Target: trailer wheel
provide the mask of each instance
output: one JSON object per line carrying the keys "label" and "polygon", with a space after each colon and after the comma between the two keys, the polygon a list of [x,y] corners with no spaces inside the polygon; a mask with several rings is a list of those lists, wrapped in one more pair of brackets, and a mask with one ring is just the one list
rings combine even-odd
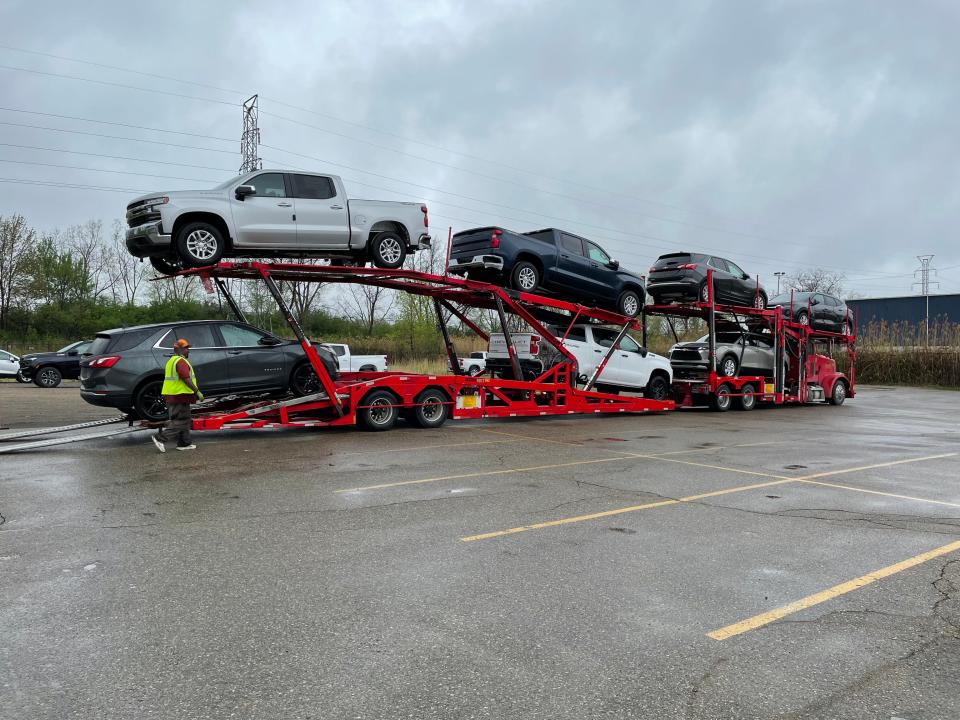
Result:
{"label": "trailer wheel", "polygon": [[398,398],[391,392],[384,390],[374,390],[361,399],[357,413],[358,420],[365,430],[377,432],[392,429],[398,417]]}
{"label": "trailer wheel", "polygon": [[756,390],[753,385],[748,383],[743,386],[740,391],[742,394],[738,399],[737,408],[743,411],[749,411],[754,409],[757,404],[757,398],[755,394]]}
{"label": "trailer wheel", "polygon": [[396,232],[379,232],[371,242],[370,250],[374,265],[379,268],[394,269],[401,267],[406,257],[406,247],[404,241]]}
{"label": "trailer wheel", "polygon": [[61,372],[55,367],[50,366],[41,368],[34,373],[33,381],[38,387],[49,388],[54,388],[60,385],[62,378]]}
{"label": "trailer wheel", "polygon": [[830,397],[828,401],[831,405],[838,406],[843,404],[847,395],[847,389],[845,381],[841,380],[837,380],[834,384]]}
{"label": "trailer wheel", "polygon": [[728,383],[722,383],[716,390],[714,394],[710,399],[711,406],[715,411],[722,412],[728,411],[732,407],[731,387]]}
{"label": "trailer wheel", "polygon": [[449,414],[449,399],[442,391],[435,389],[428,389],[419,394],[415,400],[416,406],[410,416],[413,423],[422,428],[437,428],[444,424]]}

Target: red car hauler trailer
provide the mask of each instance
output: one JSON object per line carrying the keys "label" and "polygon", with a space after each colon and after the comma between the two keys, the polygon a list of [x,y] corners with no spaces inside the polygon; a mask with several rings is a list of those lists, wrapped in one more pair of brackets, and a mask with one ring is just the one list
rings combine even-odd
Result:
{"label": "red car hauler trailer", "polygon": [[[716,304],[713,289],[713,272],[708,270],[707,284],[710,289],[708,301],[674,305],[651,305],[645,307],[642,320],[644,345],[647,341],[649,317],[663,317],[679,343],[673,320],[677,318],[695,318],[704,321],[707,330],[708,348],[707,362],[701,374],[680,378],[674,373],[673,394],[678,406],[708,405],[721,412],[735,406],[743,410],[751,410],[760,402],[776,404],[825,402],[836,405],[855,395],[855,336],[815,329],[809,325],[791,321],[793,308],[785,318],[780,307],[764,309]],[[718,316],[740,328],[769,335],[774,361],[771,374],[726,376],[717,373],[717,320]],[[838,370],[835,354],[843,354],[847,372]],[[856,325],[847,321],[846,326],[852,328]]]}
{"label": "red car hauler trailer", "polygon": [[[621,334],[640,327],[637,319],[552,298],[507,290],[487,283],[408,270],[326,266],[288,263],[222,262],[214,266],[183,271],[179,276],[197,275],[210,293],[215,281],[236,314],[242,314],[225,287],[224,278],[263,281],[304,350],[319,382],[316,392],[303,397],[257,402],[213,410],[198,410],[192,423],[195,430],[292,426],[327,426],[358,425],[370,430],[387,430],[402,416],[418,427],[436,427],[451,419],[562,415],[585,413],[646,413],[673,410],[675,402],[592,391],[595,377],[582,388],[577,386],[576,360],[546,326],[546,322],[563,325],[590,320],[622,327]],[[365,372],[343,373],[338,380],[332,380],[281,294],[276,281],[348,283],[378,286],[431,298],[451,368],[449,375],[428,375],[398,372]],[[446,325],[454,317],[486,341],[489,336],[466,315],[468,307],[494,310],[506,339],[513,369],[513,379],[473,376],[462,371]],[[511,336],[508,315],[517,316],[559,352],[560,361],[533,380],[524,380]],[[599,374],[616,347],[614,343],[595,375]]]}

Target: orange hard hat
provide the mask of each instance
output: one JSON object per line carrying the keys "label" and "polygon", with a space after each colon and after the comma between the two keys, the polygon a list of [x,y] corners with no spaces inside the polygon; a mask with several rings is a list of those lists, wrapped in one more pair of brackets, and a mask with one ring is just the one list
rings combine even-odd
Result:
{"label": "orange hard hat", "polygon": [[175,347],[182,348],[189,348],[189,344],[187,340],[185,339],[178,339],[175,344]]}

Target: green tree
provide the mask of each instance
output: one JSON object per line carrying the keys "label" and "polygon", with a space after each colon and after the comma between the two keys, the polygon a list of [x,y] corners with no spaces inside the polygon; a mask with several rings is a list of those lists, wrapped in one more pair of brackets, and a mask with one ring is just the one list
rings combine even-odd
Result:
{"label": "green tree", "polygon": [[30,260],[30,294],[39,305],[51,305],[62,308],[87,298],[91,290],[90,280],[82,260],[74,257],[70,250],[60,250],[51,236],[45,236],[37,243]]}

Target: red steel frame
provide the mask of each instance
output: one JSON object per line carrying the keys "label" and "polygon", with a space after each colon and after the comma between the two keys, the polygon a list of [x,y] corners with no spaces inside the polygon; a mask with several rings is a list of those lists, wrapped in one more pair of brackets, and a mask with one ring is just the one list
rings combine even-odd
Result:
{"label": "red steel frame", "polygon": [[[841,378],[846,380],[848,389],[847,398],[855,396],[855,325],[847,320],[854,332],[850,335],[814,329],[811,324],[803,325],[793,321],[793,304],[791,299],[790,314],[785,318],[780,307],[762,309],[721,305],[715,302],[712,268],[707,270],[708,300],[681,305],[654,305],[645,307],[643,319],[644,345],[647,341],[646,317],[650,316],[681,317],[694,317],[707,320],[709,343],[707,375],[698,379],[674,379],[673,387],[678,406],[696,405],[695,396],[701,396],[708,400],[715,398],[719,387],[724,384],[731,388],[730,397],[756,396],[757,400],[776,404],[809,402],[809,390],[805,378],[812,368],[810,364],[817,354],[813,349],[818,342],[838,343],[846,350],[849,361],[849,373],[837,372],[831,383]],[[766,376],[747,376],[729,377],[717,375],[716,368],[715,318],[717,313],[732,316],[739,322],[755,319],[773,333],[778,366],[772,384]],[[783,361],[789,339],[797,349],[797,393],[789,393],[785,386],[785,366]],[[757,390],[744,393],[744,387],[749,386]],[[808,307],[808,318],[812,318],[812,307]],[[759,298],[759,283],[756,292]]]}
{"label": "red steel frame", "polygon": [[[292,263],[222,262],[214,266],[181,271],[178,275],[196,275],[211,290],[213,280],[232,278],[264,281],[297,337],[323,388],[323,392],[298,399],[256,402],[228,410],[197,412],[193,422],[194,430],[296,426],[334,426],[355,424],[365,396],[376,388],[392,391],[400,408],[408,410],[418,407],[417,398],[427,388],[440,389],[448,398],[450,419],[559,415],[589,413],[644,413],[670,411],[676,406],[673,401],[624,396],[577,388],[574,357],[536,315],[544,312],[569,314],[570,325],[584,318],[628,328],[640,329],[639,319],[540,295],[513,292],[490,284],[458,277],[433,275],[412,270],[322,266]],[[428,375],[394,372],[343,373],[338,381],[333,381],[280,294],[275,281],[299,281],[374,285],[433,298],[448,353],[452,375]],[[502,320],[505,312],[521,317],[543,340],[553,345],[564,359],[532,381],[463,375],[449,339],[441,307],[485,340],[489,337],[456,306],[498,310]],[[508,343],[511,357],[515,359],[512,343]]]}

